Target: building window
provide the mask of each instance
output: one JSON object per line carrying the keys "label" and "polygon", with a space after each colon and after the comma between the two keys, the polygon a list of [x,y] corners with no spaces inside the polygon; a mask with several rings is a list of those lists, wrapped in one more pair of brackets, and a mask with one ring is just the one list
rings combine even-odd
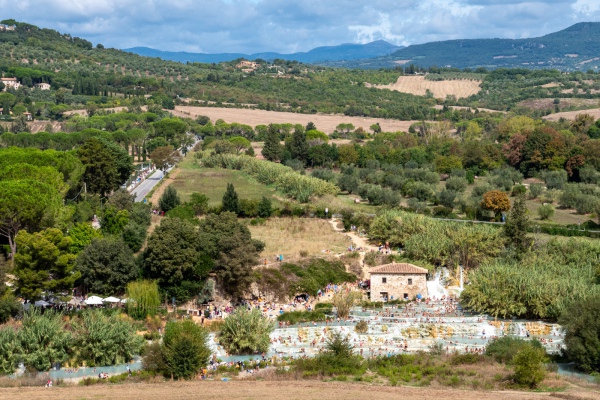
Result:
{"label": "building window", "polygon": [[408,278],[408,285],[412,285],[413,283],[413,279],[412,278]]}
{"label": "building window", "polygon": [[385,277],[382,278],[382,282],[383,284],[387,283],[387,278]]}

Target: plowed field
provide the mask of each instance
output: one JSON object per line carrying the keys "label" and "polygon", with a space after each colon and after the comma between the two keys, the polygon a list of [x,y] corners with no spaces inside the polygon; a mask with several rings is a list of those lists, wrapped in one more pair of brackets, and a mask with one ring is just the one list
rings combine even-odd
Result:
{"label": "plowed field", "polygon": [[373,87],[383,88],[416,95],[425,95],[427,90],[431,91],[435,98],[445,99],[447,95],[453,95],[458,98],[462,98],[470,96],[479,92],[481,81],[475,80],[468,80],[464,79],[456,80],[436,81],[426,80],[424,76],[400,76],[395,83],[388,85],[376,85]]}

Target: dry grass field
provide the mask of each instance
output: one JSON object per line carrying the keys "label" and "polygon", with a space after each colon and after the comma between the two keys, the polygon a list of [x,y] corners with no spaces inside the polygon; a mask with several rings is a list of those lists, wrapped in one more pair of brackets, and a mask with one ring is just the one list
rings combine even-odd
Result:
{"label": "dry grass field", "polygon": [[[320,219],[296,218],[270,218],[264,225],[248,226],[253,238],[261,240],[267,244],[260,258],[267,258],[270,262],[274,261],[275,255],[284,254],[284,260],[299,259],[301,251],[310,256],[326,256],[344,252],[349,243],[345,235],[334,231],[331,225],[328,221]],[[330,250],[327,254],[322,250]]]}
{"label": "dry grass field", "polygon": [[442,388],[395,387],[350,383],[311,381],[232,381],[228,382],[214,381],[180,381],[150,384],[146,383],[114,385],[74,386],[46,388],[40,387],[2,388],[2,398],[14,400],[101,400],[105,399],[124,400],[183,400],[187,399],[220,400],[246,400],[255,399],[284,400],[368,400],[372,399],[383,400],[409,399],[428,400],[506,400],[553,399],[560,398],[577,400],[598,399],[598,392],[578,387],[569,388],[565,393],[556,394],[544,392],[498,391],[465,390]]}
{"label": "dry grass field", "polygon": [[383,131],[389,132],[404,131],[408,131],[410,125],[419,121],[404,121],[389,119],[358,117],[351,117],[343,115],[323,114],[303,114],[288,112],[283,112],[249,109],[185,106],[176,106],[172,113],[177,116],[192,118],[202,115],[208,116],[214,122],[218,119],[222,119],[228,123],[236,122],[249,125],[253,127],[257,125],[275,123],[284,123],[301,124],[305,126],[309,122],[313,122],[318,129],[326,133],[332,133],[337,125],[341,123],[352,123],[356,128],[361,127],[368,131],[372,124],[379,123]]}
{"label": "dry grass field", "polygon": [[424,76],[400,76],[395,83],[388,85],[373,85],[378,88],[394,90],[405,93],[417,95],[425,95],[427,90],[431,91],[435,98],[445,99],[447,95],[453,95],[458,98],[462,98],[470,96],[479,92],[481,81],[473,80],[458,80],[434,81],[426,80]]}
{"label": "dry grass field", "polygon": [[544,120],[553,121],[558,121],[560,118],[564,118],[568,120],[574,120],[577,115],[586,113],[590,115],[596,119],[600,118],[600,108],[596,108],[594,109],[590,109],[575,111],[562,112],[548,115],[543,117]]}

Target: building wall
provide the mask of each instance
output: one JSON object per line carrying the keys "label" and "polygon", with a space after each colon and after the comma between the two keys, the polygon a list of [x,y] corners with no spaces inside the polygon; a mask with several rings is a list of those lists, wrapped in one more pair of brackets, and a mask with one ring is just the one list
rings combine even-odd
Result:
{"label": "building wall", "polygon": [[[371,301],[382,301],[381,292],[388,292],[388,300],[395,300],[404,298],[404,293],[408,294],[409,300],[414,298],[420,293],[425,299],[428,295],[426,281],[426,274],[372,274],[370,281],[370,293]],[[408,278],[412,279],[412,284],[408,285]],[[382,283],[382,278],[386,277],[386,283]]]}

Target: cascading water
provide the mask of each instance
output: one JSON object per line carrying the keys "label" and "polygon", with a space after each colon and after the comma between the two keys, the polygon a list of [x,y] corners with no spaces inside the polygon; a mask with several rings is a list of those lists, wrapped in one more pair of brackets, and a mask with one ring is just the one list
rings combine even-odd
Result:
{"label": "cascading water", "polygon": [[[433,343],[441,342],[448,351],[471,352],[475,351],[482,352],[490,339],[507,335],[539,338],[550,353],[559,352],[563,342],[563,334],[559,325],[535,321],[493,320],[484,315],[473,315],[463,311],[458,303],[447,299],[439,300],[445,293],[440,282],[441,271],[435,275],[429,300],[405,306],[391,306],[376,310],[353,309],[348,321],[335,321],[327,323],[305,323],[298,326],[283,326],[275,329],[271,335],[271,347],[268,356],[278,355],[282,357],[315,356],[324,347],[328,336],[333,332],[339,332],[348,336],[356,351],[365,356],[395,354],[420,350],[427,350]],[[361,320],[367,321],[369,330],[365,333],[358,333],[354,330],[356,323]],[[219,358],[229,360],[222,348],[213,342],[213,349]],[[433,300],[434,295],[438,300]]]}

